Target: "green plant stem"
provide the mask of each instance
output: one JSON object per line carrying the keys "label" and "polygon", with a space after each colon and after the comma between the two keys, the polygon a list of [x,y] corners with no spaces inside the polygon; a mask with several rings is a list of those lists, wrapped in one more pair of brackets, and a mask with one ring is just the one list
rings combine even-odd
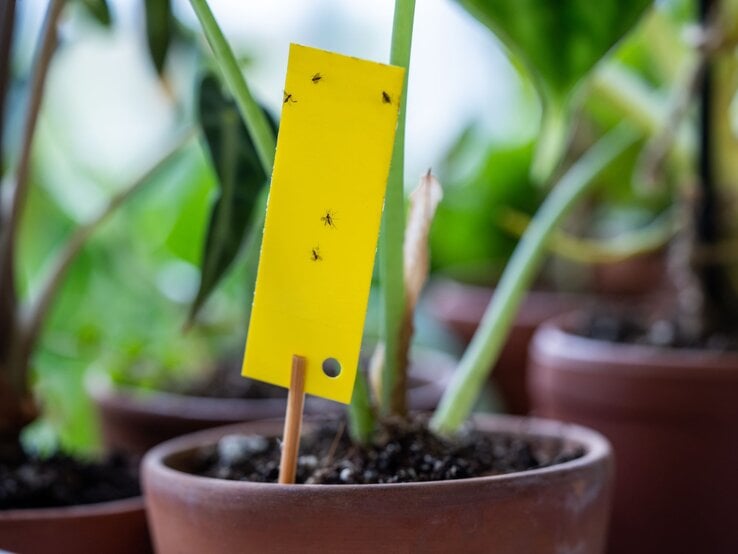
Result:
{"label": "green plant stem", "polygon": [[[585,264],[617,263],[637,256],[653,252],[665,246],[681,227],[676,211],[670,210],[656,218],[645,227],[629,231],[609,239],[591,239],[574,236],[558,228],[553,231],[548,247],[550,252],[574,262]],[[505,209],[500,217],[499,224],[502,229],[517,237],[523,237],[532,219],[527,214],[511,209]]]}
{"label": "green plant stem", "polygon": [[438,408],[431,421],[432,427],[438,432],[451,433],[467,418],[500,352],[521,301],[542,262],[550,239],[555,229],[569,210],[585,194],[597,185],[596,176],[636,140],[636,134],[628,128],[618,127],[601,139],[565,173],[541,206],[527,231],[516,248],[500,280],[494,299],[487,308],[479,327],[466,351]]}
{"label": "green plant stem", "polygon": [[168,148],[154,165],[128,186],[113,196],[93,219],[78,227],[61,249],[45,279],[36,298],[22,318],[17,339],[14,345],[11,368],[14,372],[16,381],[25,378],[30,359],[47,313],[68,270],[84,246],[95,231],[131,197],[150,181],[151,177],[159,171],[177,155],[186,144],[197,135],[193,130],[185,133]]}
{"label": "green plant stem", "polygon": [[406,68],[404,89],[400,101],[399,114],[391,164],[388,179],[382,222],[382,230],[380,240],[380,275],[383,293],[383,332],[385,348],[385,358],[382,372],[380,408],[385,414],[389,411],[397,373],[408,362],[401,359],[401,336],[405,304],[403,248],[405,217],[404,200],[404,164],[405,118],[409,77],[408,73],[411,49],[415,4],[415,0],[396,0],[395,7],[390,60],[391,64]]}
{"label": "green plant stem", "polygon": [[374,431],[375,423],[375,418],[371,403],[368,385],[365,374],[361,371],[357,372],[351,403],[348,408],[349,433],[352,440],[355,444],[368,444],[371,440]]}
{"label": "green plant stem", "polygon": [[531,169],[531,175],[535,182],[541,184],[547,184],[559,165],[566,151],[570,137],[572,119],[569,115],[569,107],[564,103],[567,101],[545,95],[541,98],[547,98],[544,103],[542,120],[539,138],[536,144],[534,159]]}
{"label": "green plant stem", "polygon": [[242,74],[235,56],[212,13],[206,0],[189,0],[200,22],[207,40],[212,49],[223,78],[234,97],[254,144],[265,173],[268,177],[272,174],[275,152],[275,136],[263,111],[252,95],[249,87]]}
{"label": "green plant stem", "polygon": [[[618,64],[613,62],[605,65],[595,72],[591,81],[591,94],[604,99],[613,106],[645,135],[656,136],[668,124],[669,112],[666,102],[639,77],[632,72]],[[694,150],[695,138],[689,127],[681,126],[672,138],[673,144],[673,154],[681,167],[689,165],[691,154]]]}

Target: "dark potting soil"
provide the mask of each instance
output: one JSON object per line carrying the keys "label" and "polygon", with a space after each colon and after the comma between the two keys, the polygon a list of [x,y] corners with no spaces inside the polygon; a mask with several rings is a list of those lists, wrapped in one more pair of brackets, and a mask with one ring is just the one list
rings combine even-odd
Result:
{"label": "dark potting soil", "polygon": [[[453,439],[440,438],[429,430],[425,421],[417,419],[411,422],[386,422],[372,445],[363,447],[351,443],[344,422],[325,423],[302,437],[296,477],[296,483],[325,484],[365,484],[415,482],[458,479],[516,472],[544,467],[578,458],[584,454],[583,449],[562,443],[558,440],[535,440],[503,434],[491,435],[468,429]],[[196,474],[224,479],[263,482],[277,482],[279,470],[280,446],[278,439],[258,436],[229,435],[222,438],[217,445],[202,449],[190,471]]]}
{"label": "dark potting soil", "polygon": [[24,455],[19,460],[7,461],[0,460],[0,510],[57,507],[86,504],[129,498],[140,495],[137,466],[133,461],[119,456],[113,456],[102,462],[87,462],[58,454],[48,458],[40,458]]}
{"label": "dark potting soil", "polygon": [[611,342],[631,344],[640,344],[659,347],[678,348],[704,349],[716,351],[731,352],[738,351],[738,336],[719,333],[714,333],[700,337],[692,337],[683,330],[676,321],[667,318],[659,319],[647,319],[639,320],[632,316],[626,316],[621,314],[599,313],[593,313],[582,319],[574,330],[576,334],[589,338]]}

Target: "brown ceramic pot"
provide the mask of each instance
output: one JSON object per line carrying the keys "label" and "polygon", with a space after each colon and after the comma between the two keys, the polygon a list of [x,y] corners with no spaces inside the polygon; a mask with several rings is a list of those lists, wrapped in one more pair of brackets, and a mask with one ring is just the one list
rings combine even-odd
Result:
{"label": "brown ceramic pot", "polygon": [[592,291],[598,295],[615,296],[635,296],[660,292],[666,287],[670,287],[666,269],[667,263],[666,249],[661,249],[657,251],[637,256],[615,263],[595,264],[591,267],[592,275]]}
{"label": "brown ceramic pot", "polygon": [[146,554],[152,552],[142,497],[130,499],[70,507],[0,511],[0,549],[21,554]]}
{"label": "brown ceramic pot", "polygon": [[[527,357],[529,342],[537,327],[544,321],[556,315],[574,310],[586,305],[588,296],[540,291],[531,291],[526,296],[518,312],[516,319],[490,378],[503,400],[505,410],[510,413],[523,415],[528,413],[530,408],[526,380]],[[427,296],[429,310],[434,317],[453,331],[467,344],[474,334],[484,313],[494,294],[493,288],[470,285],[450,280],[439,280],[432,283]]]}
{"label": "brown ceramic pot", "polygon": [[[145,392],[134,389],[114,388],[103,382],[92,382],[88,388],[99,413],[105,446],[113,450],[142,454],[155,445],[174,437],[200,430],[240,422],[279,418],[285,415],[285,399],[229,399],[198,397],[162,392]],[[455,364],[452,358],[440,352],[419,349],[416,356],[417,362],[411,369],[410,375],[409,404],[414,410],[427,411],[434,409],[438,402]],[[341,411],[345,409],[344,405],[308,396],[304,407],[307,415]]]}
{"label": "brown ceramic pot", "polygon": [[738,552],[738,474],[738,355],[609,343],[570,334],[572,319],[559,318],[543,325],[535,335],[531,349],[530,383],[535,414],[574,422],[597,429],[611,440],[617,460],[616,486],[609,552],[613,554],[694,553],[726,554]]}
{"label": "brown ceramic pot", "polygon": [[280,422],[261,422],[215,429],[168,441],[149,452],[143,461],[143,476],[149,519],[157,551],[161,554],[216,552],[341,552],[445,552],[512,554],[570,552],[592,554],[603,553],[609,509],[610,483],[612,461],[609,445],[600,435],[581,427],[543,420],[485,415],[476,420],[479,430],[558,438],[583,446],[586,453],[582,458],[555,466],[521,473],[451,481],[381,485],[283,485],[222,480],[197,476],[184,472],[198,447],[213,445],[222,435],[238,432],[272,435],[281,433]]}

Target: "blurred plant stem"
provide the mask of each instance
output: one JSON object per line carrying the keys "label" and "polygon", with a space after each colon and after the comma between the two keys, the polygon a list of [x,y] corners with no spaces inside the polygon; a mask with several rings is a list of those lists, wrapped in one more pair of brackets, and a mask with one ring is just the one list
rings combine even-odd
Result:
{"label": "blurred plant stem", "polygon": [[4,299],[0,303],[0,325],[4,336],[8,338],[0,344],[0,367],[7,372],[8,385],[14,390],[21,404],[27,402],[28,390],[27,363],[17,363],[15,359],[15,344],[18,331],[17,310],[18,301],[15,296],[15,257],[16,239],[28,191],[31,153],[38,115],[40,110],[45,83],[51,59],[57,44],[57,26],[65,0],[52,0],[48,6],[34,62],[26,112],[24,118],[19,155],[14,175],[8,211],[3,214],[0,230],[0,293]]}
{"label": "blurred plant stem", "polygon": [[557,98],[552,93],[542,93],[543,105],[542,119],[539,137],[537,141],[531,169],[532,178],[539,185],[548,185],[557,168],[562,160],[569,144],[572,128],[571,108],[566,100]]}
{"label": "blurred plant stem", "polygon": [[458,367],[431,421],[432,426],[437,432],[452,433],[468,417],[501,350],[523,296],[531,284],[543,260],[554,230],[569,211],[584,195],[597,187],[597,175],[637,140],[637,134],[629,128],[620,126],[611,131],[593,146],[559,179],[534,217],[526,233],[518,244],[503,273],[498,285],[495,300],[490,303],[472,340],[459,363]]}
{"label": "blurred plant stem", "polygon": [[401,348],[405,305],[404,270],[403,251],[405,219],[404,196],[404,156],[406,108],[409,78],[409,69],[415,6],[415,0],[396,0],[392,35],[390,64],[406,68],[404,89],[400,101],[399,114],[391,165],[387,184],[380,240],[380,277],[382,286],[384,361],[381,376],[381,394],[379,400],[380,411],[385,414],[391,412],[391,405],[398,372],[405,371],[408,363],[406,355]]}
{"label": "blurred plant stem", "polygon": [[[595,73],[591,82],[591,94],[603,98],[620,112],[630,122],[635,125],[647,136],[657,136],[668,126],[669,110],[665,107],[663,99],[639,76],[617,63],[610,63],[603,66]],[[680,168],[689,167],[693,150],[694,137],[689,128],[680,127],[674,129],[674,134],[670,137],[672,144],[671,153]]]}
{"label": "blurred plant stem", "polygon": [[[16,0],[5,0],[0,6],[0,176],[2,175],[3,165],[3,132],[5,120],[5,101],[8,89],[8,85],[10,77],[10,53],[13,40],[15,25],[15,12]],[[0,224],[2,221],[2,213],[0,209]],[[0,188],[2,188],[2,180],[0,180]]]}
{"label": "blurred plant stem", "polygon": [[680,291],[679,303],[682,326],[695,337],[702,338],[716,332],[734,333],[738,328],[738,290],[735,283],[735,268],[725,260],[708,260],[700,254],[705,250],[713,250],[721,243],[727,242],[738,234],[735,205],[738,196],[738,141],[732,126],[731,109],[738,83],[738,61],[734,52],[738,37],[736,18],[738,14],[738,0],[700,0],[700,7],[702,43],[697,46],[708,51],[700,92],[699,137],[699,192],[693,199],[694,228],[693,233],[694,245],[690,254],[693,272],[698,278],[698,289]]}
{"label": "blurred plant stem", "polygon": [[[10,77],[10,69],[11,49],[16,21],[15,16],[15,0],[8,0],[0,5],[0,250],[2,250],[3,230],[6,216],[4,208],[2,189],[5,183],[4,174],[5,166],[3,141],[6,107],[6,100]],[[3,263],[4,256],[0,252],[0,388],[6,387],[10,394],[11,389],[9,381],[4,386],[2,382],[7,378],[3,376],[5,367],[9,362],[9,348],[13,338],[13,320],[15,312],[15,288],[12,269],[9,263]],[[9,402],[2,399],[3,394],[0,390],[0,401]],[[0,435],[4,433],[0,428]],[[4,419],[1,413],[0,419]]]}
{"label": "blurred plant stem", "polygon": [[[606,239],[587,239],[572,235],[559,228],[553,231],[548,247],[550,252],[568,260],[583,264],[617,263],[641,255],[653,252],[667,245],[679,229],[680,223],[676,211],[670,210],[656,218],[648,226]],[[518,238],[524,236],[531,222],[531,218],[526,214],[507,207],[502,213],[498,222],[501,227]]]}
{"label": "blurred plant stem", "polygon": [[189,0],[199,20],[206,38],[213,51],[220,72],[231,93],[235,99],[242,117],[254,142],[256,150],[266,175],[271,175],[274,162],[275,150],[275,137],[267,118],[259,105],[252,96],[250,89],[242,74],[235,56],[212,13],[206,0]]}

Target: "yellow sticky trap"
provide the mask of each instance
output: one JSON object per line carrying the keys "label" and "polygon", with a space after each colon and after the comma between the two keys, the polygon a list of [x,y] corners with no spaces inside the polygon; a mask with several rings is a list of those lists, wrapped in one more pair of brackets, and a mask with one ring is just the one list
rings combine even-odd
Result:
{"label": "yellow sticky trap", "polygon": [[[292,355],[306,358],[306,393],[346,403],[350,401],[356,374],[375,251],[404,78],[404,69],[292,44],[290,50],[280,126],[252,312],[242,375],[289,388]],[[341,366],[337,377],[329,377],[323,370],[325,361],[335,359]]]}

